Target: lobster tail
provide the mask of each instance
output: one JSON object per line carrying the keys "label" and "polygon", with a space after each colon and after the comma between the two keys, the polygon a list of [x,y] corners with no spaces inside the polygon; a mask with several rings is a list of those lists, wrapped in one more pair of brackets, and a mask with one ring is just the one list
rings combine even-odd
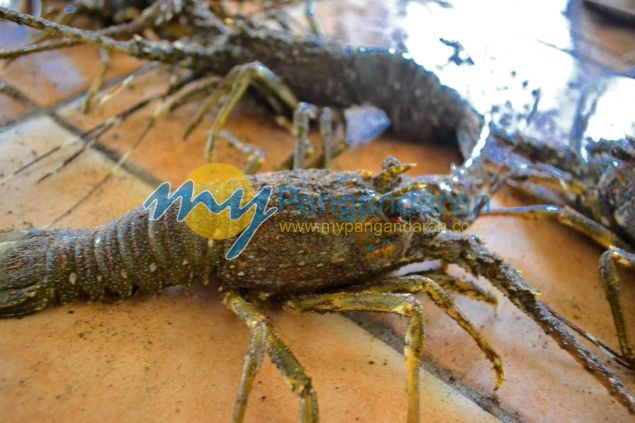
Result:
{"label": "lobster tail", "polygon": [[45,276],[45,269],[42,256],[46,254],[46,247],[56,235],[57,230],[49,230],[30,229],[5,232],[0,236],[0,317],[8,317],[26,315],[42,309],[55,302],[55,290],[53,284],[49,282]]}
{"label": "lobster tail", "polygon": [[206,282],[209,276],[208,247],[207,240],[191,231],[186,225],[177,221],[173,211],[169,211],[159,220],[149,220],[145,211],[139,208],[118,219],[95,229],[67,230],[55,229],[35,229],[5,232],[0,237],[0,317],[11,317],[29,314],[58,303],[67,303],[81,296],[96,302],[111,294],[119,298],[127,298],[138,290],[155,293],[170,285],[190,285],[197,281]]}

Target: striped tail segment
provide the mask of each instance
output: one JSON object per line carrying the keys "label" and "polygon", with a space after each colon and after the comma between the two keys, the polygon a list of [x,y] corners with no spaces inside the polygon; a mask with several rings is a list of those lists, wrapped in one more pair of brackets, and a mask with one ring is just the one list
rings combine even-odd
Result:
{"label": "striped tail segment", "polygon": [[167,286],[178,285],[191,286],[196,280],[206,284],[219,256],[209,247],[208,240],[196,234],[184,224],[176,221],[177,208],[172,207],[160,220],[150,220],[144,208],[139,208],[98,228],[73,230],[53,229],[28,229],[0,233],[0,317],[11,317],[29,314],[58,303],[67,303],[83,296],[91,301],[99,301],[110,295],[124,299],[139,290],[156,294]]}

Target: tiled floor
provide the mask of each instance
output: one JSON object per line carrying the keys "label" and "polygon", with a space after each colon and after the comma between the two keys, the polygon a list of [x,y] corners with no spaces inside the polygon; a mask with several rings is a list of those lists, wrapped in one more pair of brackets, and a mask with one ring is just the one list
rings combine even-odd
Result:
{"label": "tiled floor", "polygon": [[[0,321],[0,415],[3,421],[66,420],[101,421],[126,420],[229,421],[249,334],[240,321],[223,308],[214,289],[198,287],[189,292],[175,289],[155,298],[139,297],[117,304],[76,303],[51,309],[25,318]],[[170,71],[152,68],[119,95],[87,116],[78,111],[79,98],[97,72],[98,54],[94,48],[84,47],[19,59],[0,71],[0,82],[19,92],[19,96],[0,95],[0,228],[42,226],[56,221],[55,226],[83,227],[101,224],[141,203],[159,181],[179,182],[203,162],[205,127],[194,132],[185,144],[180,136],[195,108],[187,108],[161,119],[128,160],[128,170],[119,169],[94,193],[93,188],[112,168],[116,159],[127,152],[147,123],[152,110],[146,108],[103,136],[99,143],[63,169],[39,183],[38,179],[83,145],[77,136],[137,100],[162,92]],[[462,298],[456,300],[504,359],[508,382],[495,394],[492,371],[472,341],[428,301],[422,298],[427,314],[425,371],[422,375],[422,420],[427,421],[629,421],[629,415],[601,386],[522,313],[502,298],[497,309]],[[323,421],[393,422],[405,420],[406,407],[404,359],[389,338],[387,343],[343,316],[289,315],[272,308],[271,315],[278,330],[314,379]],[[581,237],[553,224],[490,217],[484,219],[486,243],[523,271],[524,276],[541,291],[543,300],[584,328],[616,347],[610,313],[598,281],[597,262],[601,250]],[[376,25],[386,11],[394,23],[435,18],[438,23],[454,12],[458,21],[467,4],[456,0],[454,9],[437,8],[442,2],[407,2],[374,4],[325,1],[317,4],[328,34],[359,42],[386,45],[394,36],[393,27]],[[614,25],[585,11],[576,1],[567,6],[571,17],[572,50],[624,70],[627,65],[616,58],[635,49],[635,31]],[[367,168],[376,171],[387,154],[419,163],[416,173],[442,173],[461,158],[453,149],[410,144],[385,138],[346,152],[335,164],[336,169]],[[274,366],[268,363],[258,375],[246,421],[273,422],[297,420],[298,404]],[[267,151],[270,168],[285,158],[293,145],[289,135],[249,106],[228,124],[233,132]],[[500,17],[502,37],[513,28],[514,19],[524,25],[522,11],[501,7],[501,2],[487,1],[481,7],[507,14]],[[118,56],[109,80],[127,74],[140,63]],[[29,35],[1,22],[0,31],[14,48]],[[594,352],[635,391],[634,374]],[[372,319],[403,334],[404,320],[391,317]],[[532,5],[546,17],[559,13],[554,3],[538,2]],[[513,205],[526,200],[506,191],[497,198],[498,204]],[[494,57],[494,73],[507,73],[510,61]],[[558,44],[561,40],[525,31],[525,38]],[[220,150],[223,161],[233,162],[229,151]],[[420,34],[438,41],[445,33]],[[627,301],[633,309],[635,291]],[[483,26],[492,27],[484,15]]]}

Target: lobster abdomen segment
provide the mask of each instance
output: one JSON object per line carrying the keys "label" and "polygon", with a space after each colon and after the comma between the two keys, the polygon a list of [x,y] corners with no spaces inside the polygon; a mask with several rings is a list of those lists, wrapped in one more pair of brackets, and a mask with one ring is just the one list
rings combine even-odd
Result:
{"label": "lobster abdomen segment", "polygon": [[208,241],[195,233],[184,224],[176,221],[175,212],[170,210],[159,220],[149,220],[146,212],[141,207],[96,229],[64,230],[54,229],[26,230],[7,232],[0,240],[0,318],[29,314],[57,303],[67,303],[81,297],[97,302],[109,294],[123,299],[130,296],[137,290],[156,293],[167,286],[178,285],[188,286],[197,281],[207,282],[211,269],[216,266],[208,258]]}

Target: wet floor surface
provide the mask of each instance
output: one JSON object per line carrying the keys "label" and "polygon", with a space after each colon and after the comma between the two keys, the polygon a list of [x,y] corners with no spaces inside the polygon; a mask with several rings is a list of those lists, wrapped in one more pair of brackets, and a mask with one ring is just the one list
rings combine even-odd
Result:
{"label": "wet floor surface", "polygon": [[[494,110],[493,119],[512,134],[520,130],[529,137],[557,145],[634,134],[632,106],[635,84],[632,77],[635,30],[589,11],[580,2],[552,1],[519,4],[491,0],[474,4],[468,1],[421,1],[372,4],[357,1],[316,3],[327,34],[358,44],[402,48],[468,99],[481,114]],[[222,306],[214,287],[197,287],[189,291],[173,289],[157,297],[141,296],[116,304],[72,303],[24,318],[0,320],[0,413],[5,421],[80,419],[90,421],[166,419],[172,421],[229,421],[249,336],[243,324]],[[111,170],[143,131],[154,109],[145,108],[108,132],[71,164],[41,182],[37,181],[86,143],[77,136],[128,106],[163,91],[173,70],[147,67],[127,89],[86,116],[79,111],[82,96],[99,70],[98,51],[90,45],[20,58],[0,71],[0,181],[0,228],[39,226],[85,227],[99,225],[142,203],[160,181],[180,184],[191,171],[204,163],[203,152],[209,118],[183,143],[181,133],[196,109],[195,104],[161,119],[130,156],[124,169]],[[497,309],[457,296],[457,303],[502,356],[507,375],[506,384],[496,393],[491,368],[470,338],[428,300],[422,297],[426,315],[425,370],[422,375],[422,418],[426,421],[629,421],[630,416],[606,391],[527,317],[498,294],[501,300]],[[341,315],[291,315],[274,308],[268,310],[278,331],[313,378],[323,421],[404,421],[406,416],[405,367],[397,344],[406,322],[396,317],[365,318],[362,326]],[[580,235],[551,223],[485,216],[482,220],[486,244],[522,271],[544,301],[583,328],[617,349],[616,334],[598,277],[597,263],[602,250]],[[348,151],[333,164],[336,169],[367,168],[376,172],[387,154],[419,165],[411,174],[442,173],[463,159],[453,146],[426,146],[384,138]],[[298,403],[273,365],[267,362],[257,377],[246,421],[265,422],[297,420]],[[287,157],[294,144],[290,135],[254,106],[248,106],[229,120],[230,131],[267,151],[266,171]],[[108,78],[111,85],[143,64],[119,55]],[[29,37],[28,32],[2,23],[3,48],[14,48]],[[602,361],[635,391],[635,375],[594,349]],[[532,200],[506,190],[495,196],[496,205],[530,204]],[[579,110],[591,110],[585,130],[572,136]],[[218,153],[226,163],[241,164],[241,156],[223,147]],[[626,306],[635,304],[635,290],[627,290]],[[485,279],[478,281],[485,289],[494,290]]]}

